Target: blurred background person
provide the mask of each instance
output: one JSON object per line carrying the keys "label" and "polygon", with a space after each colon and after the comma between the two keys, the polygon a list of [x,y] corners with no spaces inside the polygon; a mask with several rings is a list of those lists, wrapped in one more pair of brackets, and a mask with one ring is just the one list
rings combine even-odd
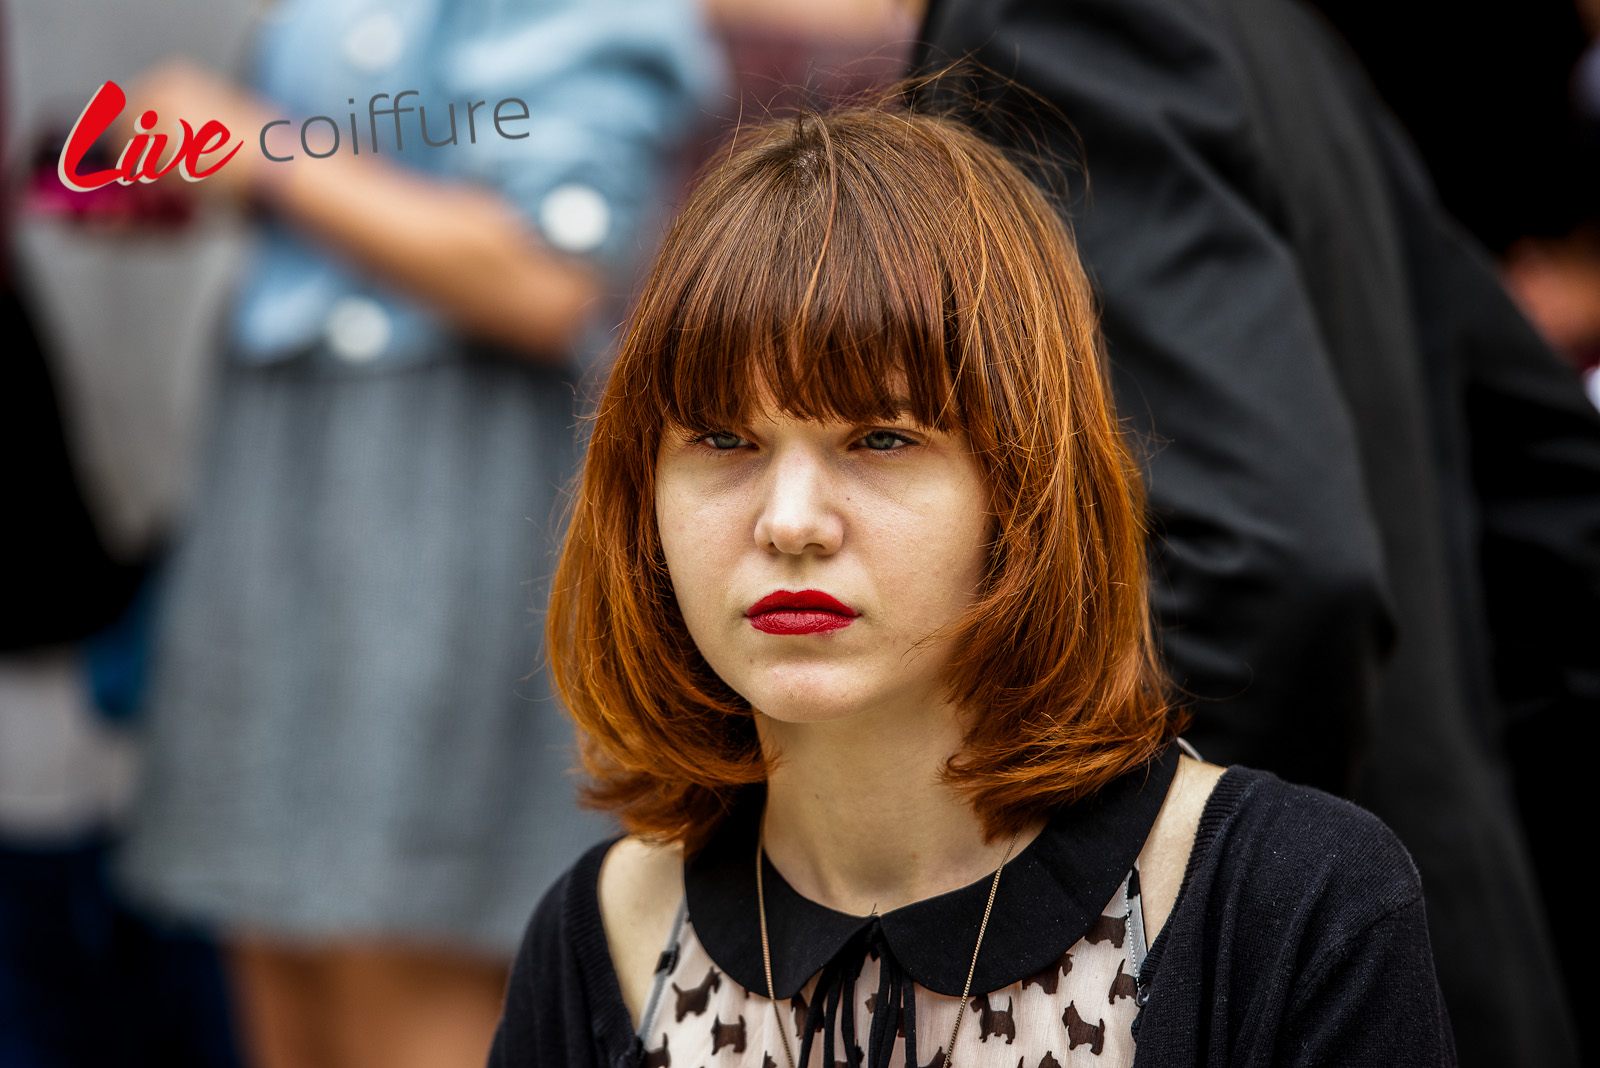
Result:
{"label": "blurred background person", "polygon": [[[917,32],[917,10],[900,0],[703,0],[703,8],[728,56],[732,88],[713,117],[713,127],[728,133],[738,122],[758,122],[775,113],[801,106],[821,107],[889,86],[902,76]],[[717,139],[707,139],[707,152]]]}
{"label": "blurred background person", "polygon": [[[1349,42],[1428,167],[1443,206],[1495,256],[1512,295],[1552,347],[1585,374],[1590,399],[1600,408],[1600,132],[1600,4],[1592,0],[1533,0],[1472,5],[1415,4],[1405,20],[1374,0],[1317,0],[1317,4]],[[1566,603],[1557,628],[1527,627],[1528,620],[1547,616],[1573,582],[1572,576],[1523,574],[1499,590],[1500,609],[1489,616],[1497,652],[1492,666],[1507,716],[1504,735],[1515,791],[1547,913],[1556,922],[1584,907],[1583,888],[1570,877],[1570,818],[1594,805],[1576,777],[1548,774],[1552,738],[1583,752],[1600,743],[1600,676],[1552,688],[1546,679],[1582,661],[1575,650],[1600,648],[1600,620]],[[1590,964],[1597,940],[1582,928],[1568,928],[1553,940],[1573,1006],[1587,1006],[1600,996],[1600,985]],[[1600,1019],[1581,1011],[1575,1015],[1588,1058],[1600,1058]]]}
{"label": "blurred background person", "polygon": [[[1439,977],[1465,1065],[1574,1065],[1578,1060],[1570,1014],[1510,784],[1504,737],[1509,697],[1600,712],[1600,422],[1571,371],[1541,341],[1508,298],[1490,261],[1442,210],[1413,154],[1335,35],[1309,7],[1280,0],[1087,0],[1069,5],[933,0],[924,29],[923,71],[971,54],[990,71],[956,83],[974,121],[1025,153],[1041,151],[1082,164],[1085,181],[1061,196],[1102,303],[1108,352],[1122,413],[1146,442],[1161,643],[1176,682],[1195,700],[1194,742],[1209,760],[1263,767],[1357,800],[1396,829],[1422,873]],[[1571,736],[1544,731],[1540,772],[1551,777],[1549,754]],[[1558,831],[1569,854],[1581,821]]]}
{"label": "blurred background person", "polygon": [[218,959],[204,929],[158,921],[126,902],[108,877],[108,860],[125,815],[137,759],[136,730],[156,585],[149,577],[174,500],[202,346],[236,242],[228,229],[171,209],[173,200],[119,187],[101,194],[70,194],[55,176],[61,138],[91,89],[106,77],[124,78],[176,45],[228,54],[237,43],[243,11],[228,3],[172,3],[128,17],[70,0],[46,4],[21,0],[0,7],[0,114],[3,118],[3,334],[7,343],[0,359],[0,455],[5,455],[4,602],[0,609],[0,1064],[12,1068],[234,1068],[238,1064]]}
{"label": "blurred background person", "polygon": [[7,507],[13,517],[2,533],[8,594],[0,611],[0,1064],[13,1068],[86,1068],[106,1064],[179,1068],[232,1068],[236,1061],[218,960],[205,932],[153,923],[121,899],[107,877],[107,860],[126,809],[137,751],[128,723],[138,711],[147,659],[151,590],[142,561],[119,558],[106,547],[78,475],[51,364],[12,267],[0,281],[0,333],[8,342],[0,366],[0,455],[8,456]]}
{"label": "blurred background person", "polygon": [[1600,4],[1592,0],[1527,0],[1474,5],[1470,10],[1437,2],[1412,4],[1407,19],[1394,19],[1392,8],[1370,0],[1315,0],[1362,60],[1377,89],[1413,138],[1446,208],[1500,260],[1513,294],[1550,343],[1582,369],[1600,363],[1600,49],[1593,41],[1600,29]]}
{"label": "blurred background person", "polygon": [[243,205],[262,218],[262,235],[232,308],[202,474],[172,562],[153,670],[146,772],[119,871],[133,898],[159,914],[207,923],[224,933],[249,1060],[262,1068],[481,1064],[499,1009],[505,962],[543,885],[608,825],[577,813],[566,774],[571,730],[546,691],[536,638],[560,490],[574,469],[578,377],[603,354],[613,305],[660,212],[658,181],[719,69],[695,11],[680,2],[282,2],[266,11],[248,91],[196,64],[165,63],[129,85],[126,121],[153,108],[164,126],[220,119],[246,147],[209,179],[177,188]]}

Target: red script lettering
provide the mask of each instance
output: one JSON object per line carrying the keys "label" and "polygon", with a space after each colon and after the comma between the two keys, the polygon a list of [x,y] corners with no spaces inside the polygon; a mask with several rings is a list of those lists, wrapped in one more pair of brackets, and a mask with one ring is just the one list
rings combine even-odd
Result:
{"label": "red script lettering", "polygon": [[181,144],[164,165],[159,162],[168,140],[167,135],[151,133],[159,117],[152,109],[141,114],[134,134],[120,155],[116,167],[83,174],[80,169],[90,148],[121,114],[126,102],[125,93],[111,80],[102,85],[75,122],[59,158],[58,176],[65,187],[85,193],[113,183],[124,185],[152,182],[176,168],[187,181],[198,181],[216,172],[238,152],[244,142],[235,143],[223,158],[208,166],[202,166],[201,157],[222,149],[232,137],[227,127],[218,120],[207,121],[196,132],[186,120],[178,120],[184,134]]}

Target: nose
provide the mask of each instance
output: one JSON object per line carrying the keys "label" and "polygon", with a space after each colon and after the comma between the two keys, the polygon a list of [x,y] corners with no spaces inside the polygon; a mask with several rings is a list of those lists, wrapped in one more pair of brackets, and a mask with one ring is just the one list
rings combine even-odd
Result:
{"label": "nose", "polygon": [[802,450],[790,450],[775,457],[767,473],[761,510],[754,531],[757,544],[764,549],[792,555],[811,553],[827,555],[838,550],[842,542],[844,527],[843,518],[836,506],[835,488],[825,461]]}

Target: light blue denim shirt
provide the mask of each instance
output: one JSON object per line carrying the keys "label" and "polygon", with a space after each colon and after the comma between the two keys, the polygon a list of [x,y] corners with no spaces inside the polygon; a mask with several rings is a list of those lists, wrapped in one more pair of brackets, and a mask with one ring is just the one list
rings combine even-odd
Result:
{"label": "light blue denim shirt", "polygon": [[[358,151],[378,157],[424,173],[487,186],[503,195],[551,248],[590,259],[621,284],[642,251],[641,228],[659,216],[663,166],[707,99],[722,83],[722,60],[690,0],[282,0],[262,27],[256,87],[288,122],[267,134],[266,145],[275,155]],[[240,291],[232,326],[233,351],[246,363],[265,364],[308,353],[334,367],[387,369],[438,358],[451,351],[449,327],[430,311],[351,267],[279,222],[271,222]],[[245,151],[261,151],[261,131],[247,131]]]}

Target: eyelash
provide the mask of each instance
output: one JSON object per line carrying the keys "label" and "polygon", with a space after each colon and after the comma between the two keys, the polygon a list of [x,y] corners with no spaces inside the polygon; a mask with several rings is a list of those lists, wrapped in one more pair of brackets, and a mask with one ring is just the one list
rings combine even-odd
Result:
{"label": "eyelash", "polygon": [[[740,446],[726,449],[721,449],[707,443],[707,438],[724,436],[738,438],[742,445],[752,444],[740,435],[727,431],[693,431],[685,436],[685,443],[691,446],[706,445],[711,451],[720,453],[737,451]],[[908,435],[896,430],[880,428],[865,431],[854,440],[856,444],[870,436],[882,434],[894,437],[903,444],[896,447],[885,449],[873,449],[869,447],[865,451],[874,452],[895,452],[907,447],[919,445],[921,443]]]}
{"label": "eyelash", "polygon": [[888,435],[899,440],[903,445],[887,449],[872,449],[869,446],[868,451],[879,452],[889,452],[898,451],[902,448],[921,444],[911,437],[896,430],[879,428],[868,431],[856,440],[862,441],[867,437],[880,434]]}
{"label": "eyelash", "polygon": [[709,445],[707,439],[720,436],[735,437],[743,444],[750,444],[741,436],[727,431],[691,431],[684,437],[685,444],[692,446],[705,445],[715,452],[727,452],[736,451],[737,447],[730,449],[719,449],[712,445]]}

